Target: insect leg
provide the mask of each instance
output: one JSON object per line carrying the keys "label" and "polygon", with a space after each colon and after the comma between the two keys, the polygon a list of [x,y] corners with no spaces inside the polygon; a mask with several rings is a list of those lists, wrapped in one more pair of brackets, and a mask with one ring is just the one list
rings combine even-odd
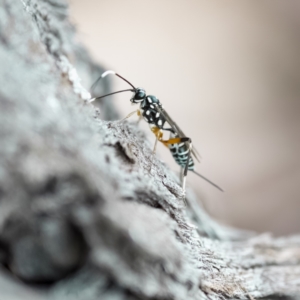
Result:
{"label": "insect leg", "polygon": [[190,141],[190,138],[184,137],[175,137],[177,138],[173,138],[166,140],[160,140],[160,142],[161,142],[166,146],[168,147],[169,144],[176,144],[188,142]]}
{"label": "insect leg", "polygon": [[139,125],[141,120],[142,120],[142,113],[141,115],[140,111],[137,113],[139,117],[137,121],[137,127]]}
{"label": "insect leg", "polygon": [[183,176],[184,168],[180,167],[179,175],[180,179],[181,185],[183,184]]}
{"label": "insect leg", "polygon": [[155,154],[157,145],[158,137],[156,136],[154,147],[152,152],[154,153],[152,154]]}
{"label": "insect leg", "polygon": [[157,141],[161,141],[163,136],[163,132],[159,129],[161,128],[155,127],[151,127],[151,131],[153,132],[156,137],[154,146],[153,153],[157,152],[156,151]]}
{"label": "insect leg", "polygon": [[136,113],[140,118],[141,116],[141,114],[139,109],[137,110],[136,110],[127,115],[126,117],[119,121],[121,121],[121,122],[127,119]]}

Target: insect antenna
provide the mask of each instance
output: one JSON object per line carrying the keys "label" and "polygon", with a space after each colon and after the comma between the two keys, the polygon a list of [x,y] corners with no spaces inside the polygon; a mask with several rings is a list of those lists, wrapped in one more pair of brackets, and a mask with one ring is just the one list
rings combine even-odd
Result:
{"label": "insect antenna", "polygon": [[94,89],[100,80],[107,76],[107,75],[112,74],[117,76],[122,79],[122,80],[126,82],[135,90],[136,90],[135,86],[132,84],[126,79],[117,73],[111,70],[107,70],[109,71],[105,71],[94,83],[91,87],[90,92],[91,90],[91,94],[92,93]]}
{"label": "insect antenna", "polygon": [[114,74],[126,82],[136,90],[137,89],[133,86],[135,85],[133,85],[127,80],[123,77],[117,73]]}
{"label": "insect antenna", "polygon": [[88,102],[92,102],[99,99],[112,95],[123,92],[129,91],[133,92],[136,90],[132,89],[124,89],[126,90],[122,90],[111,93],[101,96],[93,98]]}
{"label": "insect antenna", "polygon": [[202,175],[193,170],[191,170],[193,171],[189,170],[194,173],[209,183],[213,186],[217,188],[219,190],[223,192],[224,192],[224,190],[214,183]]}

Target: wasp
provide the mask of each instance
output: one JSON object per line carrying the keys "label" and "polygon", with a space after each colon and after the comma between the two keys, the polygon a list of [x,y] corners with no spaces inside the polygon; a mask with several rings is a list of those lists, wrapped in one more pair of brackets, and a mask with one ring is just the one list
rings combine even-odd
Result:
{"label": "wasp", "polygon": [[[111,74],[117,76],[131,86],[131,89],[126,89],[114,92],[108,94],[93,98],[88,102],[91,102],[115,94],[125,92],[134,92],[130,100],[132,104],[139,104],[139,108],[127,116],[126,119],[135,114],[144,119],[150,126],[151,131],[153,132],[156,138],[153,153],[156,150],[157,142],[160,142],[168,147],[175,161],[183,169],[182,178],[182,188],[185,193],[186,179],[188,171],[191,171],[221,191],[223,191],[220,187],[202,175],[195,171],[194,157],[199,162],[200,162],[199,158],[200,156],[197,150],[193,147],[191,138],[186,136],[177,124],[176,124],[163,107],[158,98],[152,95],[147,95],[145,89],[136,87],[126,79],[116,72],[110,70],[103,73],[94,83],[91,88],[91,93],[101,79]],[[164,139],[163,136],[166,131],[170,133],[169,139]]]}

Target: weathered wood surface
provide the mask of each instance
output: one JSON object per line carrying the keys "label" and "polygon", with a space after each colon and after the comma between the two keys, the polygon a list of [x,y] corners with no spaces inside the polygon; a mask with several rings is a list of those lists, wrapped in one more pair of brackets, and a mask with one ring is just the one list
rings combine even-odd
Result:
{"label": "weathered wood surface", "polygon": [[[127,122],[107,121],[117,115],[107,100],[99,109],[85,102],[90,98],[87,89],[102,70],[95,65],[84,48],[77,43],[73,27],[69,24],[67,5],[63,0],[19,1],[0,0],[0,144],[0,260],[3,266],[0,271],[0,299],[198,299],[238,298],[242,299],[288,297],[300,297],[300,236],[274,238],[268,234],[256,236],[252,233],[228,228],[213,221],[199,205],[192,192],[188,193],[189,208],[185,208],[182,199],[183,195],[176,176],[153,154],[147,136],[134,125]],[[97,92],[103,93],[109,90],[105,87]]]}

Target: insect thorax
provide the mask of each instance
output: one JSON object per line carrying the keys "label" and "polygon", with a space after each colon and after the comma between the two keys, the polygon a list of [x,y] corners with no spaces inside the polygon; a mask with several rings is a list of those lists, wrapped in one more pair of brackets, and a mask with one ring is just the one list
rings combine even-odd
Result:
{"label": "insect thorax", "polygon": [[156,97],[152,95],[149,95],[145,97],[145,99],[141,102],[140,107],[140,109],[143,117],[147,123],[152,124],[156,126],[161,129],[162,129],[166,121],[162,114],[159,112],[158,107],[162,107],[160,102]]}

